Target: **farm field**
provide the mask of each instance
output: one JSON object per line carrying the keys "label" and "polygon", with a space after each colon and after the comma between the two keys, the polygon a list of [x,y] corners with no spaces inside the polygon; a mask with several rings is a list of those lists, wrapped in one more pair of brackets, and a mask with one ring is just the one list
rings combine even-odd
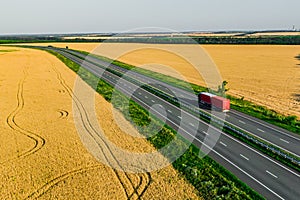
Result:
{"label": "farm field", "polygon": [[[261,45],[202,45],[215,63],[218,68],[223,79],[229,82],[228,86],[230,89],[229,94],[242,98],[267,107],[285,115],[295,115],[300,119],[300,102],[299,98],[300,90],[299,80],[300,76],[300,60],[296,58],[300,53],[300,46]],[[121,61],[130,64],[179,78],[178,73],[182,75],[187,80],[195,84],[206,85],[201,76],[194,70],[192,66],[183,59],[171,53],[165,52],[161,50],[166,45],[160,44],[113,44],[105,43],[100,45],[95,43],[82,44],[78,43],[72,44],[73,43],[65,44],[59,43],[50,45],[61,47],[69,46],[69,48],[91,52],[112,58],[116,58]],[[192,58],[199,56],[198,52],[199,48],[192,45],[167,45],[170,50],[175,51],[179,49],[184,52]],[[127,49],[131,49],[132,51],[120,56],[120,53]]]}
{"label": "farm field", "polygon": [[[76,75],[54,56],[42,51],[12,47],[0,47],[0,118],[1,122],[0,143],[0,199],[42,199],[103,199],[137,199],[143,193],[142,199],[160,198],[173,199],[200,199],[193,186],[186,182],[171,166],[149,173],[132,174],[115,170],[97,161],[90,155],[81,142],[76,130],[73,117],[72,102],[73,95],[70,91],[73,87]],[[112,106],[99,95],[95,94],[95,106],[99,122],[106,136],[119,146],[129,151],[138,152],[150,152],[156,150],[144,139],[130,137],[120,130],[113,117]],[[121,114],[116,113],[118,118],[122,118]]]}
{"label": "farm field", "polygon": [[267,32],[263,33],[265,32],[260,33],[248,34],[251,36],[296,36],[300,35],[300,33],[298,30],[297,32],[293,31],[291,32]]}

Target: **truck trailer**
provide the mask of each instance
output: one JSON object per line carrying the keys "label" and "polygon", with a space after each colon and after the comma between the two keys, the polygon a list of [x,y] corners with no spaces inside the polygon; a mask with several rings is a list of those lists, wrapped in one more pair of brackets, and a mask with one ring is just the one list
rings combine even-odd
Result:
{"label": "truck trailer", "polygon": [[199,106],[204,105],[208,107],[212,107],[222,111],[222,112],[226,112],[230,110],[230,100],[213,94],[206,92],[200,92],[198,96],[198,100]]}

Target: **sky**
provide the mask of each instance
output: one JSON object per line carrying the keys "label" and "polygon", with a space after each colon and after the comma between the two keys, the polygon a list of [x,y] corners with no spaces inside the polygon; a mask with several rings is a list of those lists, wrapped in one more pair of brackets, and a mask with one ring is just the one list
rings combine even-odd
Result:
{"label": "sky", "polygon": [[235,30],[255,30],[292,29],[293,25],[300,30],[300,0],[188,0],[92,0],[8,0],[6,1],[0,0],[0,26],[0,34],[20,34],[43,33],[86,33],[97,32],[102,33],[119,32],[123,32],[146,27],[159,27],[166,30],[185,31],[212,31]]}

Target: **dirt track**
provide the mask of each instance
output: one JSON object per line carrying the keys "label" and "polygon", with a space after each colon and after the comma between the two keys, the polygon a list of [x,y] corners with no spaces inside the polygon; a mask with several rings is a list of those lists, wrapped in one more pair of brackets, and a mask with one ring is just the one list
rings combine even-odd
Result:
{"label": "dirt track", "polygon": [[[182,199],[192,198],[197,199],[196,191],[190,184],[186,183],[183,179],[171,166],[154,172],[134,174],[115,170],[96,161],[83,146],[75,128],[72,109],[72,89],[76,75],[53,56],[42,51],[12,48],[18,51],[0,54],[0,111],[1,128],[0,137],[0,199],[34,199],[38,197],[42,199],[136,199],[162,198],[167,199],[177,198]],[[123,148],[133,151],[146,152],[155,150],[146,140],[128,137],[120,130],[114,120],[111,111],[113,107],[100,96],[96,94],[96,107],[99,121],[107,137]],[[1,46],[0,49],[9,49]]]}

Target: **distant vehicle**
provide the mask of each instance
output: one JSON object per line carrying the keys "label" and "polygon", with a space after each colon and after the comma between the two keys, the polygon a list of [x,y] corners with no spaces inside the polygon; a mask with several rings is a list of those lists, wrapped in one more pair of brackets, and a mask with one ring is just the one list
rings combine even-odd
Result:
{"label": "distant vehicle", "polygon": [[209,107],[213,107],[222,111],[222,112],[226,112],[230,110],[230,100],[213,94],[206,92],[200,92],[198,96],[198,100],[199,106],[204,105]]}
{"label": "distant vehicle", "polygon": [[47,46],[52,48],[54,46],[51,45],[49,45]]}

